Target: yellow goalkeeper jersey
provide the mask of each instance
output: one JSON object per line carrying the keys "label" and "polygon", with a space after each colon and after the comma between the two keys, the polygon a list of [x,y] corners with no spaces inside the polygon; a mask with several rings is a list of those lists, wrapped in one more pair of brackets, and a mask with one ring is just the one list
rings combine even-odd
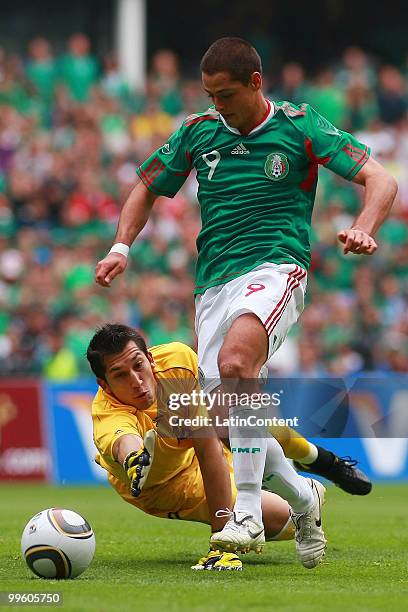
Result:
{"label": "yellow goalkeeper jersey", "polygon": [[[120,463],[115,460],[112,454],[113,444],[124,434],[134,434],[143,439],[148,430],[156,429],[160,423],[160,417],[168,411],[167,406],[159,403],[165,402],[170,388],[177,389],[178,392],[190,393],[194,390],[199,391],[197,354],[189,347],[179,342],[174,342],[150,348],[155,364],[153,372],[161,390],[168,388],[166,392],[158,393],[158,400],[146,410],[139,410],[132,406],[123,404],[100,387],[92,403],[92,412],[94,440],[99,453],[95,459],[108,473],[110,482],[124,499],[148,513],[163,516],[190,508],[189,500],[193,491],[201,481],[198,463],[191,439],[157,436],[153,463],[141,495],[134,499],[129,492],[129,480]],[[198,414],[207,415],[206,406],[201,405],[196,408]]]}

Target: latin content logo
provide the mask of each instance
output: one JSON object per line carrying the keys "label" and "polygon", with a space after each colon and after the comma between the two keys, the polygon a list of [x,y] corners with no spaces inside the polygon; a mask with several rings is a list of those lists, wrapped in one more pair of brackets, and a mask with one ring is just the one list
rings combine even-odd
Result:
{"label": "latin content logo", "polygon": [[270,179],[276,181],[281,180],[287,176],[289,171],[289,164],[287,156],[284,154],[279,152],[275,152],[268,155],[266,159],[264,167],[265,173]]}

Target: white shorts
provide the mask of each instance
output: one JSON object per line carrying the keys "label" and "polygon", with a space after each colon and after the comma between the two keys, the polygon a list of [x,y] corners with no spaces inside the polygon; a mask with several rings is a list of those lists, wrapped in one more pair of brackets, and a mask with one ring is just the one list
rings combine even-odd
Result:
{"label": "white shorts", "polygon": [[195,325],[198,338],[198,357],[200,372],[200,382],[205,392],[209,393],[219,384],[218,355],[227,332],[236,318],[245,313],[254,313],[261,321],[269,337],[268,360],[284,341],[289,331],[300,315],[304,306],[304,297],[307,281],[307,271],[295,264],[282,264],[264,263],[249,272],[224,284],[212,287],[196,297],[196,314]]}

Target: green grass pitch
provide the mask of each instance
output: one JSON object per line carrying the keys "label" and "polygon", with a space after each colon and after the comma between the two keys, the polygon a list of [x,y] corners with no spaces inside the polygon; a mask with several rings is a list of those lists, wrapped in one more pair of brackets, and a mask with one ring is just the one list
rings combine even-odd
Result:
{"label": "green grass pitch", "polygon": [[[106,487],[60,487],[25,485],[0,486],[0,591],[64,592],[63,611],[76,611],[118,612],[140,610],[145,612],[206,611],[228,612],[232,610],[323,611],[401,610],[408,609],[407,513],[408,485],[377,485],[367,498],[351,497],[332,486],[328,487],[324,515],[326,535],[329,543],[325,561],[316,570],[306,570],[297,562],[293,542],[267,544],[263,555],[249,554],[244,560],[244,572],[194,572],[189,568],[207,549],[208,529],[205,525],[158,519],[148,516],[123,502],[115,492]],[[31,575],[20,555],[20,535],[25,524],[37,511],[54,506],[70,508],[82,513],[94,527],[97,544],[95,558],[89,569],[76,580],[61,582],[41,580]]]}

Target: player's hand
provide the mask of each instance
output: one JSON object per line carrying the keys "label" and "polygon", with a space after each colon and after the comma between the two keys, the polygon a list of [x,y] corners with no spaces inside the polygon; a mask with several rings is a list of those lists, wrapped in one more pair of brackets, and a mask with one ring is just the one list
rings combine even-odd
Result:
{"label": "player's hand", "polygon": [[104,287],[109,287],[113,279],[124,271],[127,265],[127,258],[122,254],[113,252],[108,254],[106,257],[97,263],[95,273],[95,279],[98,284]]}
{"label": "player's hand", "polygon": [[138,497],[141,493],[151,467],[153,461],[155,444],[157,433],[155,430],[149,430],[144,437],[144,447],[140,450],[129,453],[126,457],[123,463],[123,467],[130,481],[130,492],[133,497]]}
{"label": "player's hand", "polygon": [[191,566],[191,569],[196,570],[213,570],[215,571],[232,570],[242,571],[242,563],[238,555],[234,553],[210,550],[208,554],[200,559],[195,565]]}
{"label": "player's hand", "polygon": [[372,255],[378,248],[377,244],[373,238],[366,232],[356,226],[352,228],[341,231],[337,234],[338,239],[344,246],[343,253],[346,254],[350,252],[358,254]]}
{"label": "player's hand", "polygon": [[123,467],[127,474],[130,481],[130,492],[133,497],[137,497],[141,494],[143,485],[147,475],[146,473],[151,463],[149,452],[144,448],[128,454],[124,460]]}

